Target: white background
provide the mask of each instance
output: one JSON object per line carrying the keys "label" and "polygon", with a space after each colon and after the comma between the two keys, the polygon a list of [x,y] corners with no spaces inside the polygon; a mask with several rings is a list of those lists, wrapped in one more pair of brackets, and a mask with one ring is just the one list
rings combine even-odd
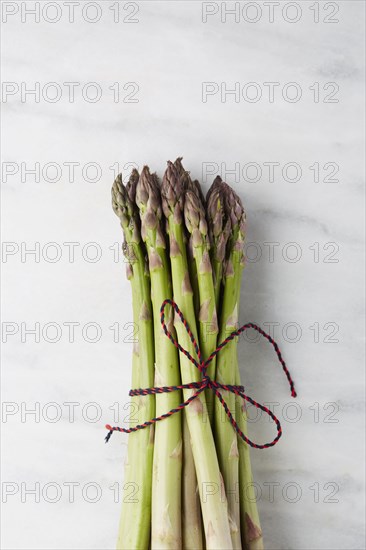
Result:
{"label": "white background", "polygon": [[[34,8],[34,2],[2,2],[2,76],[12,94],[3,94],[3,206],[2,210],[3,264],[3,348],[2,386],[3,498],[2,541],[3,549],[114,549],[120,510],[114,489],[122,483],[126,438],[117,434],[104,446],[105,422],[114,422],[113,403],[119,403],[120,424],[127,414],[132,344],[127,341],[131,331],[131,295],[122,260],[115,257],[122,235],[110,205],[110,190],[117,162],[126,177],[130,162],[140,167],[147,163],[162,176],[167,160],[183,154],[185,165],[207,190],[216,172],[233,185],[244,201],[248,217],[248,261],[242,284],[241,322],[278,323],[274,331],[299,390],[294,408],[285,379],[267,342],[240,344],[242,378],[249,394],[261,402],[274,402],[285,433],[276,448],[252,453],[265,541],[267,549],[364,549],[363,444],[363,199],[363,37],[364,5],[361,1],[321,3],[303,2],[275,5],[272,23],[267,3],[240,3],[239,21],[232,15],[223,20],[221,3],[206,8],[199,2],[120,2],[118,23],[116,2],[98,2],[98,12],[81,0],[71,24],[67,5],[41,2],[40,22],[24,10]],[[265,419],[251,425],[252,438],[263,442],[274,433]],[[95,81],[103,94],[98,102],[91,102],[94,90],[83,86]],[[203,82],[211,82],[215,94],[202,99]],[[78,82],[72,103],[65,82]],[[40,340],[25,332],[40,323]],[[70,343],[68,322],[76,322],[74,343]],[[39,82],[40,98],[20,92],[34,88]],[[88,323],[96,323],[101,336],[98,342],[87,342],[97,334]],[[120,84],[120,102],[114,102],[113,83]],[[268,162],[279,163],[270,181]],[[40,177],[25,171],[39,163]],[[56,89],[48,84],[55,82],[62,97],[52,103]],[[223,93],[239,85],[239,97]],[[70,261],[70,242],[76,243],[74,262]],[[91,162],[99,164],[99,174],[85,166]],[[72,179],[67,163],[78,162]],[[119,323],[119,343],[110,327]],[[277,83],[270,102],[268,82]],[[70,499],[69,483],[76,483],[74,499]],[[218,11],[202,22],[204,10]],[[137,85],[134,103],[125,101]],[[40,502],[26,491],[36,487]],[[270,483],[274,483],[274,500],[268,497]],[[100,490],[98,502],[92,503],[97,486]],[[37,256],[24,252],[39,246]],[[76,402],[73,419],[70,413],[70,402]],[[319,163],[319,182],[316,177],[314,163]],[[39,417],[25,412],[37,408]]]}

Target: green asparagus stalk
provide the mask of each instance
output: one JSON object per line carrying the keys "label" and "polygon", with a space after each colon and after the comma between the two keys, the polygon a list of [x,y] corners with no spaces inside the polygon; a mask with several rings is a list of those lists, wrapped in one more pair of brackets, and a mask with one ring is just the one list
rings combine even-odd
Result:
{"label": "green asparagus stalk", "polygon": [[196,473],[195,468],[191,444],[191,439],[185,413],[183,416],[183,439],[184,443],[183,456],[184,458],[182,476],[183,481],[182,486],[182,505],[183,509],[182,516],[182,528],[183,550],[200,550],[204,547],[202,540],[203,536],[201,506],[199,496]]}
{"label": "green asparagus stalk", "polygon": [[[192,240],[193,239],[189,238],[187,247],[189,263],[190,273],[191,282],[193,291],[193,299],[194,301],[196,318],[200,317],[199,316],[200,306],[199,289],[198,280],[198,275],[196,262],[194,258],[194,252],[193,247]],[[193,180],[189,177],[187,181],[187,188],[185,189],[192,191],[198,198],[203,206],[205,206],[205,199],[203,194],[202,189],[198,180]]]}
{"label": "green asparagus stalk", "polygon": [[[263,541],[257,505],[252,473],[250,455],[250,447],[239,437],[239,490],[242,545],[248,550],[263,550]],[[225,292],[236,296],[237,309],[239,309],[242,273],[245,261],[243,248],[245,235],[245,215],[240,199],[231,189],[230,191],[225,192],[225,209],[227,217],[230,217],[233,230],[228,243],[229,265],[230,276],[225,278]],[[241,430],[246,436],[248,435],[246,409],[242,399],[235,397],[236,420]],[[235,384],[241,385],[239,368],[235,343],[233,347],[232,364],[235,371]],[[224,184],[227,191],[228,186]]]}
{"label": "green asparagus stalk", "polygon": [[[239,473],[240,487],[240,512],[242,531],[242,546],[248,550],[263,550],[263,540],[258,510],[256,502],[257,497],[253,480],[249,447],[240,437],[239,444],[239,461],[240,469]],[[244,434],[248,437],[246,409],[242,401],[236,397],[236,412],[238,425]],[[239,376],[236,382],[237,385],[241,385]]]}
{"label": "green asparagus stalk", "polygon": [[[132,387],[149,387],[153,384],[154,372],[154,353],[152,311],[150,295],[150,282],[148,273],[145,268],[145,259],[141,241],[138,212],[133,202],[129,197],[129,193],[123,185],[120,174],[114,182],[112,190],[112,206],[121,223],[124,235],[124,251],[127,262],[127,274],[131,282],[133,298],[133,316],[135,325],[138,330],[139,341],[134,347],[132,361]],[[138,499],[132,502],[128,499],[123,498],[123,502],[117,549],[147,548],[150,538],[151,508],[151,487],[154,438],[154,429],[150,428],[130,434],[128,438],[127,460],[125,468],[124,486],[129,491],[132,485],[138,488]],[[155,410],[155,401],[153,396],[139,397],[131,397],[134,405],[136,424],[154,416]],[[135,187],[139,177],[137,171],[133,171],[128,186],[131,193]]]}
{"label": "green asparagus stalk", "polygon": [[[192,191],[187,191],[185,195],[184,214],[186,226],[190,234],[190,240],[197,271],[197,276],[199,295],[199,304],[200,306],[198,318],[199,322],[199,335],[201,350],[204,359],[206,360],[216,348],[218,331],[218,322],[216,308],[215,295],[209,251],[208,230],[204,207],[199,194]],[[212,390],[206,390],[206,397],[207,410],[210,422],[213,422],[214,401],[215,396]],[[207,372],[211,379],[215,380],[216,370],[216,357],[208,366]]]}
{"label": "green asparagus stalk", "polygon": [[[150,174],[148,167],[144,167],[136,191],[136,201],[140,210],[141,224],[141,234],[147,249],[151,281],[155,344],[155,386],[180,385],[179,360],[177,351],[162,331],[159,314],[161,305],[164,300],[172,297],[172,291],[165,239],[161,224],[162,213],[160,196],[155,177]],[[182,463],[182,440],[181,415],[178,413],[156,424],[153,469],[152,504],[151,550],[178,550],[182,547],[181,526],[181,485]],[[156,412],[158,416],[179,405],[182,397],[179,391],[156,395]],[[167,309],[167,318],[170,330],[174,332],[172,311]]]}
{"label": "green asparagus stalk", "polygon": [[[201,510],[198,492],[197,480],[192,451],[190,433],[185,415],[183,415],[183,466],[182,505],[182,530],[183,548],[186,550],[200,550],[202,542],[202,519]],[[194,303],[196,315],[198,314],[199,306],[199,299],[197,275],[196,265],[193,259],[193,251],[188,242],[187,253],[190,259],[189,266],[190,277],[194,291]],[[184,168],[182,164],[182,157],[178,157],[174,163],[177,172],[177,176],[181,183],[182,189],[187,190],[191,184],[191,180],[189,174]]]}
{"label": "green asparagus stalk", "polygon": [[207,195],[207,215],[209,231],[209,235],[211,244],[211,260],[213,271],[213,277],[215,293],[216,307],[219,315],[220,313],[220,296],[227,242],[231,231],[231,227],[230,216],[225,216],[223,187],[221,179],[219,175],[214,181]]}
{"label": "green asparagus stalk", "polygon": [[189,269],[189,273],[193,294],[193,299],[196,319],[199,315],[200,304],[199,295],[198,276],[196,263],[194,257],[194,252],[191,239],[188,239],[187,244],[187,256]]}
{"label": "green asparagus stalk", "polygon": [[[239,198],[227,184],[216,184],[216,188],[211,192],[210,203],[217,191],[221,189],[223,198],[226,217],[230,220],[231,230],[228,245],[230,253],[226,263],[224,275],[224,288],[220,319],[220,342],[231,332],[237,328],[239,303],[238,289],[240,287],[243,259],[244,259],[243,248],[245,229],[245,214]],[[228,493],[229,512],[231,520],[233,547],[241,549],[241,529],[239,495],[239,456],[238,439],[236,433],[228,428],[228,420],[217,405],[215,420],[215,434],[220,464],[222,465],[223,474]],[[217,362],[217,380],[223,384],[234,384],[239,382],[236,349],[237,343],[233,341],[220,352]],[[226,397],[227,403],[234,417],[236,417],[236,397],[229,392]]]}
{"label": "green asparagus stalk", "polygon": [[[191,437],[192,448],[200,494],[207,550],[232,549],[226,497],[218,462],[210,424],[204,417],[206,410],[205,396],[202,392],[186,409],[187,421]],[[170,242],[170,255],[172,275],[174,299],[179,305],[193,333],[197,336],[197,331],[191,286],[189,276],[183,221],[184,189],[177,168],[170,162],[163,178],[162,189],[163,209],[166,216]],[[181,354],[181,374],[183,383],[195,382],[200,380],[200,374],[197,369],[184,354]],[[181,322],[177,320],[176,327],[179,343],[194,354],[189,336]],[[184,399],[188,399],[192,394],[192,390],[184,390]],[[209,487],[211,494],[207,494]]]}
{"label": "green asparagus stalk", "polygon": [[[192,240],[187,238],[187,251],[189,270],[189,274],[192,288],[193,292],[193,298],[196,317],[198,316],[199,312],[199,294],[197,274],[197,268],[194,259],[193,249],[191,241]],[[188,172],[184,168],[182,164],[182,157],[178,157],[174,163],[174,165],[177,169],[178,177],[181,181],[181,185],[184,192],[189,189],[197,191],[197,186],[193,183]]]}

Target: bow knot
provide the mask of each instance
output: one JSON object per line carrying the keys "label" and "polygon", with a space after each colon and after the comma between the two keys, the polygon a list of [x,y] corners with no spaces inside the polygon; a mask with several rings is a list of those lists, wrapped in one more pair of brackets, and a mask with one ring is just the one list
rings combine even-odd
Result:
{"label": "bow knot", "polygon": [[[128,429],[106,425],[108,433],[105,439],[107,443],[114,431],[129,433],[138,431],[167,418],[185,408],[207,388],[213,391],[223,407],[231,424],[241,439],[254,448],[262,449],[274,446],[278,441],[282,434],[281,424],[275,415],[266,407],[245,394],[245,388],[241,385],[226,385],[211,379],[207,372],[207,367],[223,347],[246,330],[252,328],[258,332],[270,342],[274,349],[285,373],[289,383],[292,397],[297,397],[293,381],[277,344],[270,336],[254,323],[249,323],[232,332],[224,341],[220,343],[207,359],[203,360],[199,346],[183,314],[176,303],[172,300],[167,299],[163,303],[160,310],[161,322],[164,332],[178,350],[184,354],[196,367],[202,375],[201,381],[173,386],[154,387],[143,389],[133,389],[129,391],[129,396],[144,396],[170,392],[178,390],[192,389],[196,390],[192,395],[175,408],[160,416]],[[219,390],[233,393],[266,413],[275,423],[277,430],[277,435],[271,442],[261,445],[254,443],[243,433],[229,409],[225,400]],[[198,361],[184,348],[180,344],[169,331],[165,322],[165,308],[167,304],[171,305],[180,318],[190,338],[197,356]]]}

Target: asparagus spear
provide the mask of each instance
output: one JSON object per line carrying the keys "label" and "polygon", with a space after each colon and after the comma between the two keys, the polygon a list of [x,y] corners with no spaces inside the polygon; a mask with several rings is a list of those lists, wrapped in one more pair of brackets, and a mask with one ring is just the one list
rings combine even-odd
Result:
{"label": "asparagus spear", "polygon": [[203,543],[202,515],[195,468],[191,444],[190,434],[187,422],[186,413],[183,416],[183,458],[184,456],[183,464],[182,477],[183,481],[182,486],[182,537],[184,550],[200,550],[204,548]]}
{"label": "asparagus spear", "polygon": [[[189,190],[185,195],[184,215],[187,228],[191,236],[190,239],[197,271],[197,275],[199,295],[199,332],[201,349],[203,357],[206,360],[216,348],[218,331],[218,324],[216,308],[215,295],[209,251],[208,230],[204,207],[199,194]],[[214,399],[215,397],[212,390],[206,390],[206,396],[207,410],[210,422],[213,422]],[[216,357],[209,365],[207,373],[214,381],[216,368]]]}
{"label": "asparagus spear", "polygon": [[215,292],[216,306],[219,313],[220,301],[220,293],[223,274],[223,268],[225,260],[226,246],[231,230],[231,225],[230,216],[226,216],[224,206],[224,197],[222,181],[218,175],[207,194],[207,215],[209,231],[209,235],[211,244],[211,261],[213,269],[213,276]]}
{"label": "asparagus spear", "polygon": [[[232,228],[231,236],[227,244],[228,259],[228,268],[225,273],[224,282],[225,287],[224,296],[224,304],[227,296],[231,297],[232,303],[236,303],[236,312],[239,308],[242,271],[244,266],[244,253],[243,249],[245,234],[245,216],[241,201],[234,191],[226,184],[222,184],[224,192],[224,214],[230,221]],[[249,550],[263,550],[263,541],[256,501],[250,458],[250,447],[239,437],[239,490],[242,545]],[[235,397],[236,421],[244,434],[248,435],[247,426],[246,409],[242,399]],[[232,347],[232,355],[231,359],[232,369],[235,373],[235,385],[241,385],[236,346],[235,342]]]}
{"label": "asparagus spear", "polygon": [[[196,318],[200,317],[199,316],[200,306],[199,289],[198,280],[198,275],[196,262],[194,258],[194,253],[192,239],[189,237],[188,242],[187,252],[188,250],[189,265],[190,275],[193,292],[193,297],[195,308]],[[205,206],[205,200],[200,184],[197,180],[192,181],[190,176],[187,183],[187,190],[191,191],[196,195],[203,207]]]}
{"label": "asparagus spear", "polygon": [[[236,289],[241,273],[235,272],[232,264],[237,261],[237,257],[230,257],[224,268],[225,256],[227,243],[230,235],[232,241],[238,238],[238,227],[241,228],[238,220],[244,217],[244,212],[235,208],[231,189],[217,176],[207,195],[207,207],[212,247],[211,257],[213,262],[216,304],[219,309],[220,325],[220,341],[224,340],[227,335],[237,327],[238,314]],[[215,414],[215,439],[217,444],[219,460],[223,473],[226,488],[228,492],[229,512],[231,520],[231,527],[232,539],[234,548],[241,548],[239,492],[239,453],[236,433],[229,427],[227,418],[218,403],[216,403]],[[226,384],[236,384],[236,343],[233,341],[221,351],[217,359],[217,381]],[[235,419],[235,396],[229,392],[225,397],[229,407]],[[224,278],[226,282],[221,305],[220,302],[221,284]],[[228,203],[235,209],[232,213],[228,207]]]}
{"label": "asparagus spear", "polygon": [[189,274],[193,293],[193,299],[196,318],[198,317],[200,308],[199,297],[198,276],[196,263],[194,257],[194,252],[191,239],[188,239],[187,244],[187,254],[189,270]]}
{"label": "asparagus spear", "polygon": [[[193,291],[193,298],[196,316],[198,316],[199,312],[199,294],[196,263],[195,264],[192,245],[190,239],[187,239],[187,252],[189,269],[189,273],[191,284]],[[193,183],[188,172],[184,168],[182,164],[182,157],[178,157],[174,163],[175,168],[176,166],[178,177],[181,182],[181,186],[184,192],[189,189],[196,190],[197,188]]]}
{"label": "asparagus spear", "polygon": [[189,172],[185,170],[182,164],[182,157],[178,157],[174,163],[174,166],[177,168],[179,176],[177,176],[181,179],[182,183],[183,190],[188,191],[188,190],[194,192],[199,199],[203,206],[205,206],[205,199],[202,190],[201,186],[198,180],[192,180]]}
{"label": "asparagus spear", "polygon": [[[174,165],[177,169],[183,190],[183,192],[190,191],[196,195],[203,207],[205,206],[205,199],[200,184],[198,180],[192,180],[189,173],[184,168],[182,164],[182,157],[178,157],[174,163]],[[191,284],[193,291],[193,298],[196,316],[197,318],[199,315],[200,306],[199,291],[197,267],[194,257],[194,252],[192,243],[192,239],[188,239],[187,244],[187,252],[189,263],[189,272]]]}
{"label": "asparagus spear", "polygon": [[[195,469],[191,445],[191,439],[185,413],[184,415],[183,426],[183,471],[182,528],[183,548],[186,550],[200,550],[202,543],[202,517]],[[187,253],[189,260],[189,274],[193,290],[193,295],[195,314],[198,315],[199,311],[199,295],[196,265],[193,256],[193,251],[190,240],[187,241]],[[182,164],[182,157],[178,157],[174,163],[181,186],[184,192],[194,186],[188,173],[184,168]]]}
{"label": "asparagus spear", "polygon": [[[232,549],[225,491],[223,486],[210,424],[204,418],[206,403],[202,392],[185,410],[190,433],[193,453],[200,494],[207,550]],[[170,254],[174,299],[179,305],[193,333],[197,336],[197,332],[191,285],[189,275],[185,243],[183,221],[184,188],[176,166],[169,161],[162,183],[162,199],[163,208],[167,221],[170,243]],[[184,354],[181,354],[181,374],[183,383],[199,381],[200,373]],[[178,321],[176,326],[179,342],[186,349],[193,352],[191,341],[182,323]],[[184,390],[185,400],[192,395],[192,390]],[[212,494],[207,495],[208,487],[213,488]]]}
{"label": "asparagus spear", "polygon": [[[150,282],[148,274],[145,268],[145,259],[141,241],[137,208],[130,199],[119,174],[114,183],[112,190],[112,206],[121,223],[124,235],[124,251],[127,261],[127,273],[132,285],[134,322],[138,329],[139,343],[134,346],[132,362],[132,387],[149,387],[153,384],[154,370],[154,354],[152,312],[150,294]],[[124,487],[129,491],[132,485],[138,487],[138,496],[137,501],[132,502],[128,499],[123,499],[123,503],[118,540],[118,549],[147,548],[150,538],[151,502],[151,488],[154,430],[151,428],[130,434],[128,439],[127,460],[125,470]],[[132,402],[135,406],[136,414],[136,424],[154,416],[155,410],[154,396],[147,396],[142,399],[138,397],[132,397]],[[131,175],[128,187],[134,189],[138,180],[138,174],[135,169]]]}
{"label": "asparagus spear", "polygon": [[193,180],[192,184],[191,189],[199,199],[203,207],[205,208],[206,204],[205,198],[200,184],[198,180]]}
{"label": "asparagus spear", "polygon": [[[239,452],[236,432],[232,428],[226,415],[222,413],[220,402],[216,402],[215,415],[215,437],[220,465],[222,470],[225,485],[228,495],[228,501],[232,541],[234,549],[241,549],[239,492]],[[225,283],[220,318],[220,341],[224,340],[231,332],[237,328],[238,314],[237,292],[238,280],[240,283],[240,272],[234,269],[233,264],[238,261],[240,254],[239,247],[235,247],[227,262],[224,275]],[[217,358],[217,381],[222,384],[234,385],[236,380],[236,372],[233,366],[233,359],[236,349],[236,344],[233,340],[221,351]],[[224,186],[223,191],[224,201],[233,208],[233,212],[228,212],[231,221],[232,231],[230,240],[234,242],[239,241],[242,235],[242,221],[244,217],[244,211],[236,208],[237,204],[233,200],[233,195],[230,187]],[[235,398],[234,394],[227,392],[225,399],[230,410],[235,418]]]}
{"label": "asparagus spear", "polygon": [[[223,216],[233,228],[229,242],[225,242],[228,261],[229,277],[224,277],[223,282],[225,286],[225,296],[236,296],[236,310],[239,311],[241,277],[244,264],[244,255],[243,251],[245,227],[245,218],[242,214],[243,210],[240,199],[227,185],[216,177],[215,188],[211,192],[209,203],[214,201],[215,195],[220,187],[223,194]],[[263,542],[253,481],[250,458],[250,450],[248,445],[239,437],[239,484],[240,518],[242,545],[248,550],[263,550]],[[235,397],[235,404],[236,420],[242,432],[248,435],[246,417],[246,409],[242,399]],[[235,372],[235,385],[241,385],[236,346],[235,343],[232,347],[232,357],[231,361],[232,367]]]}
{"label": "asparagus spear", "polygon": [[[180,385],[178,352],[162,331],[159,319],[159,313],[162,302],[172,296],[172,290],[164,235],[161,225],[162,212],[160,195],[156,179],[145,165],[136,189],[136,201],[140,210],[141,224],[141,233],[147,249],[150,269],[154,323],[156,366],[155,364],[155,385],[162,386]],[[151,545],[152,550],[178,550],[182,547],[181,530],[181,492],[182,446],[181,415],[178,413],[156,424],[153,472],[152,503],[152,522]],[[182,398],[180,391],[156,395],[156,414],[160,415],[178,406]],[[173,324],[172,312],[167,311],[167,319]]]}
{"label": "asparagus spear", "polygon": [[220,176],[216,176],[216,177],[208,191],[206,195],[206,202],[207,204],[210,199],[210,197],[213,191],[222,184],[222,180]]}

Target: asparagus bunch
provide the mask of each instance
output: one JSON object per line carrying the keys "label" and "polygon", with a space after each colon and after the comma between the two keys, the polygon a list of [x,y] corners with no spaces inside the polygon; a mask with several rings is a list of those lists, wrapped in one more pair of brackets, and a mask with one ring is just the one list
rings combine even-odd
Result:
{"label": "asparagus bunch", "polygon": [[[200,346],[203,359],[207,359],[218,345],[238,324],[241,276],[244,265],[245,212],[238,196],[220,177],[216,178],[205,199],[198,181],[192,180],[179,158],[174,163],[169,162],[161,184],[145,165],[140,176],[134,170],[125,188],[119,175],[112,188],[113,208],[120,219],[124,234],[128,276],[132,286],[134,319],[139,329],[139,344],[134,348],[132,385],[135,389],[156,386],[176,386],[200,381],[202,375],[184,354],[179,353],[162,331],[159,314],[162,301],[171,298],[178,304]],[[253,488],[249,448],[236,434],[221,406],[210,389],[200,395],[181,413],[177,413],[155,424],[155,434],[152,428],[140,430],[129,436],[125,482],[138,483],[139,497],[135,503],[123,505],[117,549],[148,550],[232,550],[236,549],[259,550],[264,548]],[[138,424],[166,413],[191,396],[197,390],[185,389],[148,396],[131,398],[138,404]],[[212,379],[224,384],[240,385],[240,375],[237,357],[237,342],[232,340],[209,365],[207,372]],[[193,357],[195,352],[190,338],[179,317],[167,307],[166,316],[169,331],[177,336],[179,342]],[[229,392],[224,392],[227,404],[242,431],[247,434],[245,410],[242,401]]]}

